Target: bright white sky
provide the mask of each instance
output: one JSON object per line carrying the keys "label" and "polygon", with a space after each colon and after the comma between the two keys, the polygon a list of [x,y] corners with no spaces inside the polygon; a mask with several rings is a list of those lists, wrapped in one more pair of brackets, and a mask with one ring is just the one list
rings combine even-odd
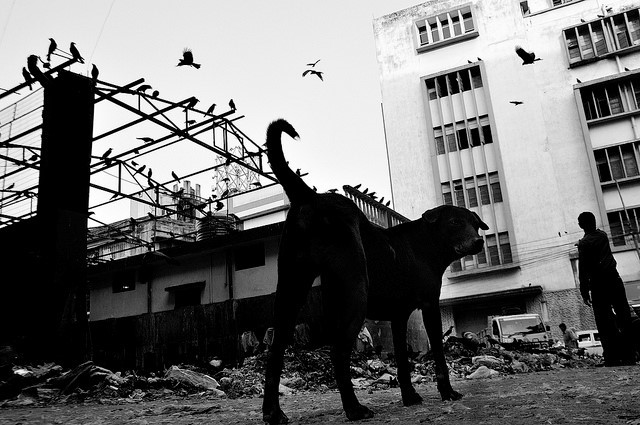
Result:
{"label": "bright white sky", "polygon": [[[390,200],[390,187],[381,113],[381,99],[372,18],[412,6],[416,0],[386,1],[382,0],[320,1],[281,0],[222,1],[24,0],[1,0],[0,5],[0,87],[8,89],[22,82],[21,70],[31,53],[45,58],[50,36],[67,52],[70,42],[75,42],[86,63],[72,65],[72,71],[88,75],[93,62],[99,67],[101,80],[123,85],[142,77],[166,99],[180,100],[193,95],[200,99],[199,108],[204,110],[212,103],[217,103],[217,111],[227,110],[228,99],[233,98],[243,119],[236,122],[239,128],[261,145],[268,122],[280,117],[288,119],[301,135],[301,142],[285,141],[285,152],[293,169],[299,168],[310,174],[304,179],[321,191],[360,183]],[[183,158],[167,158],[167,170],[154,170],[154,174],[187,168],[192,159],[186,151]],[[176,66],[185,46],[191,48],[202,69]],[[324,82],[311,75],[302,78],[305,64],[319,60],[317,69],[324,72]],[[109,147],[96,142],[93,153],[98,156]],[[109,117],[97,116],[96,120],[109,122]],[[210,188],[203,187],[204,196],[210,195]],[[19,97],[10,95],[8,101],[15,102]],[[105,219],[110,222],[126,215]],[[57,65],[61,58],[51,60]],[[7,98],[0,105],[6,106]]]}

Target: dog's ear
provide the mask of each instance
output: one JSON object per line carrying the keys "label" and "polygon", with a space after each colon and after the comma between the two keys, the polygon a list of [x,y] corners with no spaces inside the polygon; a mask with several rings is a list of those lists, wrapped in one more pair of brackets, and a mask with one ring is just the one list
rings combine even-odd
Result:
{"label": "dog's ear", "polygon": [[483,230],[488,230],[489,228],[489,226],[481,220],[477,213],[473,212],[472,212],[479,224],[479,228]]}
{"label": "dog's ear", "polygon": [[436,207],[429,210],[423,213],[422,217],[427,223],[432,224],[436,223],[440,217],[443,209],[444,209],[444,205],[443,205]]}

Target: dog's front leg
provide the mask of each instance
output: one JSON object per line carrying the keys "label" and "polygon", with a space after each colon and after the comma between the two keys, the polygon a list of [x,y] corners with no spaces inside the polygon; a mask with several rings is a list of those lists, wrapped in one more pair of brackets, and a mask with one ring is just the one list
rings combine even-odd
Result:
{"label": "dog's front leg", "polygon": [[407,323],[408,317],[402,316],[391,321],[393,339],[395,356],[397,364],[398,376],[398,380],[401,390],[403,405],[408,406],[418,404],[422,402],[422,398],[415,390],[411,383],[407,349]]}
{"label": "dog's front leg", "polygon": [[442,323],[440,313],[439,304],[436,300],[436,303],[424,307],[422,310],[423,321],[425,326],[435,361],[435,366],[437,386],[443,401],[448,400],[459,400],[463,395],[455,391],[451,386],[443,348],[442,337]]}

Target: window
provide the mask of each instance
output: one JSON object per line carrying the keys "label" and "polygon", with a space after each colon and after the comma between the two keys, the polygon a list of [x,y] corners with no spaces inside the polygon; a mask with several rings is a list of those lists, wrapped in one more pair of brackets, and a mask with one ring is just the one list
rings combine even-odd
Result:
{"label": "window", "polygon": [[234,252],[235,264],[235,270],[242,270],[266,265],[265,264],[265,248],[263,243],[258,243],[256,244],[248,245],[235,248]]}
{"label": "window", "polygon": [[203,289],[205,286],[205,281],[197,282],[172,286],[165,288],[166,291],[173,295],[174,301],[174,308],[178,309],[190,306],[201,305],[201,296]]}
{"label": "window", "polygon": [[638,164],[640,157],[640,141],[637,141],[607,148],[599,149],[594,151],[594,156],[599,177],[600,182],[607,182],[627,178],[631,178],[640,176],[640,172]]}
{"label": "window", "polygon": [[489,263],[491,266],[495,266],[512,262],[512,254],[508,234],[507,232],[502,232],[496,236],[495,234],[486,236],[486,249],[489,255]]}
{"label": "window", "polygon": [[454,10],[416,21],[415,24],[417,31],[419,47],[418,52],[428,50],[431,46],[439,44],[449,40],[459,39],[461,41],[468,38],[477,36],[472,13],[470,5],[462,8]]}
{"label": "window", "polygon": [[608,212],[607,215],[610,227],[610,232],[613,245],[618,246],[633,245],[633,235],[632,233],[639,229],[640,221],[640,207],[634,208],[627,208],[626,213],[624,210],[612,212]]}
{"label": "window", "polygon": [[135,290],[135,271],[125,271],[116,273],[113,278],[112,287],[113,293],[125,292]]}
{"label": "window", "polygon": [[437,127],[433,128],[433,133],[436,151],[436,155],[442,155],[448,152],[454,152],[458,150],[462,150],[486,144],[493,143],[492,133],[489,121],[487,116],[481,116],[479,122],[479,126],[477,119],[472,119],[466,122],[462,121],[452,124],[447,124],[444,128],[444,137],[442,127]]}
{"label": "window", "polygon": [[627,112],[636,111],[640,109],[640,76],[635,75],[630,78],[623,79],[581,89],[582,100],[586,119],[591,120],[602,118]]}
{"label": "window", "polygon": [[[640,18],[637,7],[634,9],[614,15],[610,15],[597,20],[581,24],[564,30],[563,32],[570,65],[578,65],[585,61],[595,60],[604,57],[608,54],[621,51],[634,46],[640,44]],[[566,1],[554,0],[554,5],[565,3]]]}
{"label": "window", "polygon": [[471,90],[473,88],[479,88],[483,86],[479,66],[472,67],[439,76],[425,80],[429,100],[433,100]]}
{"label": "window", "polygon": [[[497,172],[493,172],[489,174],[489,184],[487,184],[487,177],[484,175],[480,175],[475,178],[471,177],[465,178],[464,183],[460,180],[455,180],[452,182],[453,186],[453,191],[450,183],[441,183],[441,187],[444,204],[471,208],[480,205],[487,205],[491,204],[493,198],[494,203],[503,201],[499,178]],[[478,193],[481,195],[478,199]]]}

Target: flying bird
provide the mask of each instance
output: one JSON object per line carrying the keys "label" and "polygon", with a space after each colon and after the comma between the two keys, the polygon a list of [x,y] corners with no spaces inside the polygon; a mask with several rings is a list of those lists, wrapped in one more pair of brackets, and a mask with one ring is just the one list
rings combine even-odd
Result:
{"label": "flying bird", "polygon": [[136,139],[141,140],[146,143],[149,143],[154,141],[154,139],[149,137],[140,137]]}
{"label": "flying bird", "polygon": [[158,90],[154,90],[152,94],[152,98],[157,98],[159,94],[159,91]]}
{"label": "flying bird", "polygon": [[236,106],[233,100],[234,99],[230,99],[229,103],[229,107],[234,111],[236,110]]}
{"label": "flying bird", "polygon": [[177,174],[173,171],[172,170],[171,174],[173,178],[179,182],[180,180],[180,179]]}
{"label": "flying bird", "polygon": [[207,115],[211,115],[216,106],[216,104],[214,103],[207,109],[206,113]]}
{"label": "flying bird", "polygon": [[200,101],[195,97],[191,97],[189,101],[185,107],[185,110],[192,108]]}
{"label": "flying bird", "polygon": [[84,63],[84,60],[80,54],[74,42],[71,42],[70,47],[70,52],[72,55],[73,59],[74,59],[81,63]]}
{"label": "flying bird", "polygon": [[27,82],[30,89],[31,91],[32,89],[32,84],[33,80],[30,73],[27,71],[26,67],[24,67],[23,66],[22,71],[23,79],[24,77],[26,84]]}
{"label": "flying bird", "polygon": [[540,58],[536,58],[535,53],[533,52],[528,52],[520,46],[518,45],[514,47],[517,54],[523,61],[522,65],[532,64],[536,61],[542,60]]}
{"label": "flying bird", "polygon": [[94,64],[93,63],[91,73],[94,84],[97,82],[97,79],[99,75],[99,71],[96,65]]}
{"label": "flying bird", "polygon": [[194,64],[193,54],[191,50],[187,48],[186,47],[183,51],[183,58],[179,60],[179,62],[177,66],[192,66],[197,69],[201,68],[201,64],[195,63]]}
{"label": "flying bird", "polygon": [[152,88],[151,86],[147,84],[144,84],[142,85],[135,90],[138,92],[144,93],[147,90]]}
{"label": "flying bird", "polygon": [[523,104],[523,102],[519,101],[511,101],[508,103],[515,104],[513,105],[517,106],[521,104]]}
{"label": "flying bird", "polygon": [[315,66],[320,60],[319,58],[318,60],[312,63],[305,64],[308,66],[315,67]]}
{"label": "flying bird", "polygon": [[57,44],[53,38],[49,38],[50,42],[47,55],[47,61],[50,62],[51,60],[51,55],[55,52],[57,48]]}
{"label": "flying bird", "polygon": [[317,76],[321,81],[323,81],[323,77],[322,76],[323,72],[313,70],[309,69],[309,70],[304,71],[302,75],[303,77],[310,73]]}

